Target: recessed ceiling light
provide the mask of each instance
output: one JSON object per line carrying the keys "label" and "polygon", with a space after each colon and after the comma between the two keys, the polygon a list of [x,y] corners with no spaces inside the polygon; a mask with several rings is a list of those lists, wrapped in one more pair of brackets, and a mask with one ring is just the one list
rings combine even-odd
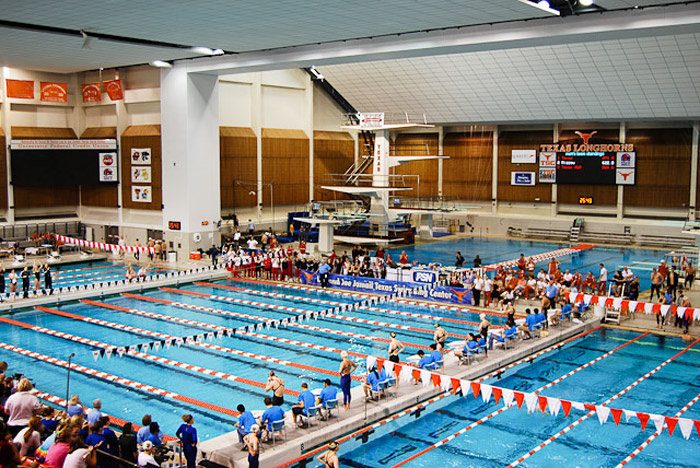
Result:
{"label": "recessed ceiling light", "polygon": [[582,6],[587,7],[593,5],[594,1],[595,0],[578,0],[578,3]]}

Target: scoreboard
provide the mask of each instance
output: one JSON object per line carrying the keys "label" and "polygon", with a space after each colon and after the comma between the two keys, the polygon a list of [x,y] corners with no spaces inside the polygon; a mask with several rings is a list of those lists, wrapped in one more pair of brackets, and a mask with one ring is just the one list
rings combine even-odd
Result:
{"label": "scoreboard", "polygon": [[556,160],[556,174],[557,184],[577,184],[616,185],[616,161],[617,157],[616,153],[594,152],[569,152],[567,153],[557,153]]}

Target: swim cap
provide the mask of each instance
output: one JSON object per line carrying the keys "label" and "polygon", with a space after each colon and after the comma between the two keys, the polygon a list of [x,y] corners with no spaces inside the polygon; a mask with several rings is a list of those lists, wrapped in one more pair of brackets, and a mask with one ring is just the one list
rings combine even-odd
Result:
{"label": "swim cap", "polygon": [[486,314],[485,313],[481,313],[480,316],[480,317],[482,320],[486,318]]}
{"label": "swim cap", "polygon": [[342,358],[344,358],[348,356],[348,353],[345,351],[341,351],[340,355],[341,355]]}
{"label": "swim cap", "polygon": [[144,441],[142,445],[142,449],[145,451],[149,450],[153,448],[153,443],[150,441]]}
{"label": "swim cap", "polygon": [[251,431],[252,433],[256,433],[259,432],[260,428],[259,425],[255,424],[251,426]]}
{"label": "swim cap", "polygon": [[339,446],[338,442],[334,441],[331,441],[328,445],[328,449],[332,451],[337,451],[339,447]]}
{"label": "swim cap", "polygon": [[436,328],[440,326],[439,323],[436,323],[434,324],[435,328]]}
{"label": "swim cap", "polygon": [[390,335],[393,339],[394,338],[396,337],[396,333],[395,332],[391,332]]}

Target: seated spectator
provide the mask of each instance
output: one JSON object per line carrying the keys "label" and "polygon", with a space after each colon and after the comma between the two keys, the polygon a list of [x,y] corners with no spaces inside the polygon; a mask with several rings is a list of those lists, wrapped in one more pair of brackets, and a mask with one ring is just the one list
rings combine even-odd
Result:
{"label": "seated spectator", "polygon": [[66,457],[64,463],[63,468],[87,468],[96,466],[97,462],[95,447],[91,446],[87,447],[79,440],[72,440],[68,455]]}
{"label": "seated spectator", "polygon": [[155,468],[160,468],[160,464],[156,461],[154,456],[155,448],[153,444],[149,441],[144,441],[142,448],[142,452],[138,454],[137,462],[138,466],[143,467],[149,466]]}
{"label": "seated spectator", "polygon": [[423,369],[427,366],[431,366],[433,361],[432,360],[432,356],[430,355],[425,355],[424,351],[420,350],[416,353],[419,357],[418,367],[422,369]]}
{"label": "seated spectator", "polygon": [[[327,402],[330,400],[337,400],[337,389],[331,385],[330,379],[325,379],[323,382],[324,386],[317,400],[317,406],[323,408],[318,410],[322,412],[322,417],[325,421],[330,416],[330,412],[327,407]],[[322,410],[326,410],[326,414],[324,415]]]}
{"label": "seated spectator", "polygon": [[122,435],[118,438],[119,451],[120,457],[133,463],[136,463],[138,454],[137,441],[135,434],[133,432],[132,424],[128,422],[122,427]]}
{"label": "seated spectator", "polygon": [[[372,398],[372,392],[377,393],[379,390],[379,383],[386,379],[386,374],[383,368],[381,373],[378,371],[376,363],[369,369],[365,382],[362,384],[365,396],[368,399]],[[430,362],[432,363],[432,358],[430,358]]]}
{"label": "seated spectator", "polygon": [[525,323],[517,327],[517,329],[520,335],[521,339],[527,339],[532,338],[532,333],[534,326],[538,323],[537,319],[534,314],[532,314],[530,308],[526,308],[526,314]]}
{"label": "seated spectator", "polygon": [[78,439],[78,428],[75,427],[69,424],[57,433],[55,441],[49,449],[44,461],[45,464],[57,468],[63,468],[65,459],[70,449],[71,442],[74,438]]}
{"label": "seated spectator", "polygon": [[137,432],[137,444],[140,445],[147,440],[149,433],[150,425],[152,421],[152,418],[150,414],[145,414],[142,419],[142,426]]}
{"label": "seated spectator", "polygon": [[70,398],[66,411],[67,411],[68,416],[83,415],[84,411],[78,395],[72,395]]}
{"label": "seated spectator", "polygon": [[33,456],[35,451],[41,444],[41,435],[44,430],[41,417],[37,416],[30,417],[27,427],[23,429],[14,437],[13,442],[20,445],[19,452],[20,456]]}
{"label": "seated spectator", "polygon": [[314,407],[315,403],[315,397],[312,392],[309,391],[308,384],[304,382],[301,386],[302,391],[298,398],[298,403],[292,406],[292,410],[295,422],[298,427],[305,427],[306,425],[301,417],[303,415],[308,417],[309,415],[308,410]]}
{"label": "seated spectator", "polygon": [[240,414],[238,422],[234,424],[234,428],[236,426],[240,444],[243,443],[243,439],[247,434],[251,432],[251,428],[256,422],[254,417],[251,412],[246,410],[245,406],[242,404],[237,405],[237,410]]}
{"label": "seated spectator", "polygon": [[280,406],[274,405],[272,400],[270,397],[266,397],[264,401],[266,408],[261,418],[260,423],[264,430],[264,438],[266,441],[269,437],[269,435],[272,431],[272,423],[279,421],[284,419],[284,412]]}
{"label": "seated spectator", "polygon": [[22,378],[18,385],[18,391],[9,397],[6,402],[4,407],[5,413],[9,415],[7,422],[7,430],[13,437],[28,425],[31,418],[40,412],[41,406],[37,397],[31,393],[33,387],[30,381],[26,378]]}
{"label": "seated spectator", "polygon": [[149,433],[146,440],[149,441],[157,448],[161,447],[164,439],[164,435],[160,429],[158,422],[152,422],[149,426]]}
{"label": "seated spectator", "polygon": [[86,421],[91,425],[98,421],[102,417],[101,408],[101,400],[96,398],[93,402],[93,407],[87,411],[86,417]]}
{"label": "seated spectator", "polygon": [[433,364],[433,370],[437,370],[443,367],[443,359],[442,354],[437,349],[437,345],[434,343],[430,345],[431,352],[430,356],[431,360],[431,364]]}

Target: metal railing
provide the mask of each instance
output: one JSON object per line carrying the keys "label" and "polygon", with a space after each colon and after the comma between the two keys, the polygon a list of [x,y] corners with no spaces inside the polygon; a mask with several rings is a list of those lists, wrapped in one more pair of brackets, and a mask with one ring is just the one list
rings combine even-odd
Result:
{"label": "metal railing", "polygon": [[51,222],[37,223],[17,224],[0,226],[0,236],[4,241],[13,240],[18,240],[29,239],[35,233],[41,235],[45,233],[53,233],[76,237],[82,237],[85,232],[85,226],[79,221],[67,221],[65,222]]}

